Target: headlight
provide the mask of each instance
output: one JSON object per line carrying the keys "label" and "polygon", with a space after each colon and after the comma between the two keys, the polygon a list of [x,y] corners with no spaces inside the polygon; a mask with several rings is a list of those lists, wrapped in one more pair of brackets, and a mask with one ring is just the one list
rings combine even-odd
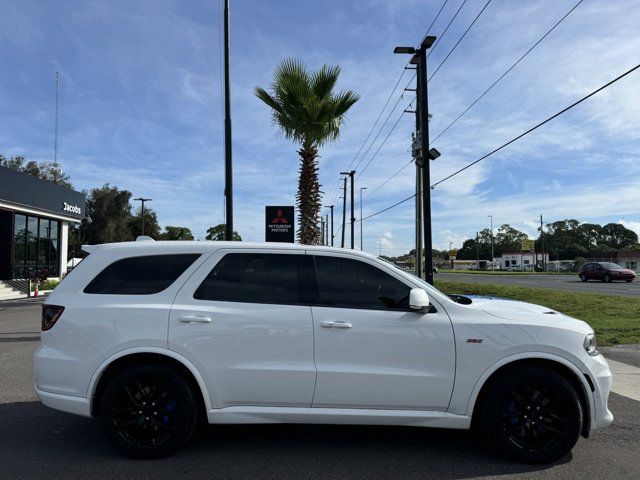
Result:
{"label": "headlight", "polygon": [[586,336],[583,345],[586,352],[591,356],[597,356],[599,353],[597,349],[597,347],[595,333],[591,333],[587,335]]}

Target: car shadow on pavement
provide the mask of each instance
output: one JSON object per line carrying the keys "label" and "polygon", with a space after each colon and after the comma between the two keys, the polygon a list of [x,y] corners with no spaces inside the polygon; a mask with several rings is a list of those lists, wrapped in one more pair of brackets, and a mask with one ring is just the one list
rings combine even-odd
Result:
{"label": "car shadow on pavement", "polygon": [[[1,432],[0,445],[3,461],[2,478],[38,478],[48,471],[53,478],[152,478],[156,479],[181,477],[198,478],[245,478],[304,479],[325,478],[336,479],[365,478],[369,479],[416,478],[461,479],[487,475],[500,475],[538,471],[553,466],[520,464],[493,454],[471,433],[463,431],[400,427],[292,425],[225,425],[204,427],[180,452],[169,458],[152,461],[136,461],[125,458],[111,448],[102,435],[98,421],[54,411],[35,401],[0,404]],[[570,455],[558,463],[571,461]]]}

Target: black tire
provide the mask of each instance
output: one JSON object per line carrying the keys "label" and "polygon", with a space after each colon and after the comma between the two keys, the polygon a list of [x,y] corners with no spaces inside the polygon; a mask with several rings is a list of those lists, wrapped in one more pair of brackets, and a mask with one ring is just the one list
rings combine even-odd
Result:
{"label": "black tire", "polygon": [[582,428],[582,407],[576,391],[560,374],[542,367],[523,366],[511,368],[491,384],[479,411],[480,421],[487,443],[500,453],[505,453],[520,461],[528,463],[547,463],[560,459],[569,453],[577,441]]}
{"label": "black tire", "polygon": [[609,274],[605,274],[602,279],[602,281],[606,283],[610,283],[611,281],[611,276],[610,278]]}
{"label": "black tire", "polygon": [[586,282],[587,280],[586,275],[583,273],[582,272],[579,276],[579,277],[582,282]]}
{"label": "black tire", "polygon": [[633,281],[633,279],[629,279],[625,280],[627,283],[629,283]]}
{"label": "black tire", "polygon": [[147,459],[164,457],[174,452],[186,443],[192,435],[197,425],[197,404],[196,397],[186,381],[175,371],[166,367],[150,365],[143,365],[130,368],[117,375],[107,386],[100,404],[100,419],[105,436],[114,447],[129,457]]}

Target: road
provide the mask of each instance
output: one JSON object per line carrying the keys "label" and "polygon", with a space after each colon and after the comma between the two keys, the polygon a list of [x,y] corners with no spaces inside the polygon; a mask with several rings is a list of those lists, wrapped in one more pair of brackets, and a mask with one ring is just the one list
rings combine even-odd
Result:
{"label": "road", "polygon": [[595,281],[581,282],[577,275],[549,275],[545,274],[535,275],[509,275],[450,273],[440,273],[435,276],[437,280],[486,284],[512,285],[525,287],[546,288],[564,291],[575,291],[579,292],[611,294],[635,297],[640,297],[640,279],[629,283],[625,282],[618,282],[606,283]]}
{"label": "road", "polygon": [[[518,464],[490,453],[470,432],[412,428],[280,425],[258,426],[219,426],[206,428],[174,457],[153,461],[135,461],[124,458],[110,447],[102,436],[98,421],[57,412],[41,405],[33,394],[33,354],[39,342],[39,302],[32,301],[0,303],[0,449],[1,453],[0,474],[2,479],[43,478],[89,478],[93,480],[129,478],[152,479],[201,478],[218,479],[422,479],[511,478],[581,480],[588,478],[640,479],[640,401],[613,393],[610,398],[610,407],[616,417],[614,425],[606,430],[592,433],[589,439],[580,439],[570,456],[554,464],[539,466]],[[617,347],[607,353],[629,367],[640,367],[640,351],[636,348]]]}

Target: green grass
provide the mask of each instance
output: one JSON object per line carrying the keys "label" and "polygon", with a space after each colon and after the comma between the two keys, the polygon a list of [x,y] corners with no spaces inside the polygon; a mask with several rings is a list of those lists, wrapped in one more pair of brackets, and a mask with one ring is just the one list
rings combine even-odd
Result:
{"label": "green grass", "polygon": [[547,289],[489,284],[475,284],[442,280],[437,280],[434,285],[444,293],[472,294],[493,296],[514,299],[545,306],[582,320],[588,323],[596,331],[598,343],[603,346],[617,344],[640,343],[640,299],[611,295],[576,292],[564,292]]}
{"label": "green grass", "polygon": [[490,275],[574,275],[578,276],[576,272],[554,272],[548,271],[544,272],[526,271],[500,271],[498,270],[494,271],[486,270],[488,271],[478,270],[457,270],[439,269],[438,273],[460,273],[467,274]]}

